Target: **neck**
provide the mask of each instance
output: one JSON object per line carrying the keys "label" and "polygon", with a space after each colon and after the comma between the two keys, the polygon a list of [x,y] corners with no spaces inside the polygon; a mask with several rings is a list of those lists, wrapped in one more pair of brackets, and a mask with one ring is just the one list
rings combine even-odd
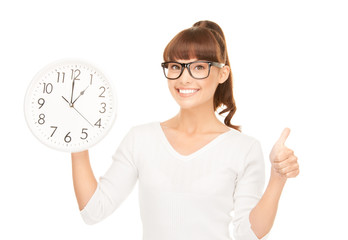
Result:
{"label": "neck", "polygon": [[178,114],[174,118],[175,124],[175,128],[180,131],[185,132],[188,134],[205,133],[215,131],[223,125],[217,118],[214,111],[212,103],[209,106],[205,105],[197,106],[199,107],[189,109],[181,108]]}

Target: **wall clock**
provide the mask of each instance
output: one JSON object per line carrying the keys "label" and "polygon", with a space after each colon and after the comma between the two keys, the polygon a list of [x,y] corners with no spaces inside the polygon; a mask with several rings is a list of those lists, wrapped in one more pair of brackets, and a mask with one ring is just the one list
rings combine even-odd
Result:
{"label": "wall clock", "polygon": [[26,121],[31,131],[38,140],[49,147],[60,151],[71,152],[77,152],[85,150],[91,147],[104,138],[112,126],[116,117],[117,105],[115,92],[110,82],[101,71],[91,64],[80,60],[68,59],[54,62],[45,67],[35,75],[27,90],[25,97],[24,109]]}

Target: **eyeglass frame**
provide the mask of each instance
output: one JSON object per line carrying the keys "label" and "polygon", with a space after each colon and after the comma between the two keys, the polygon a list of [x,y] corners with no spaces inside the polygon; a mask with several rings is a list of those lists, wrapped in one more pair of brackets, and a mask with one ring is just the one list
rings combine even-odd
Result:
{"label": "eyeglass frame", "polygon": [[[170,80],[175,80],[181,77],[182,73],[184,72],[185,68],[187,68],[189,73],[192,78],[197,79],[204,79],[208,77],[209,77],[210,73],[211,66],[214,66],[219,68],[223,68],[225,65],[225,64],[217,62],[209,61],[197,60],[199,61],[195,61],[187,63],[182,63],[174,61],[169,61],[161,63],[165,77]],[[190,69],[190,65],[194,63],[207,63],[209,64],[209,68],[207,76],[202,78],[197,78],[193,76]],[[165,69],[165,64],[169,64],[167,63],[176,63],[182,66],[181,71],[177,78],[170,78],[166,76]]]}

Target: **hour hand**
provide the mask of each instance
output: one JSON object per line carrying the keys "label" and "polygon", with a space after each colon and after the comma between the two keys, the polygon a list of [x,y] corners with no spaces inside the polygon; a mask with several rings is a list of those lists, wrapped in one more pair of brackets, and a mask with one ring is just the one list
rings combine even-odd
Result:
{"label": "hour hand", "polygon": [[89,85],[81,92],[80,92],[79,96],[71,103],[74,104],[80,97],[80,96],[84,95],[85,92],[89,86]]}

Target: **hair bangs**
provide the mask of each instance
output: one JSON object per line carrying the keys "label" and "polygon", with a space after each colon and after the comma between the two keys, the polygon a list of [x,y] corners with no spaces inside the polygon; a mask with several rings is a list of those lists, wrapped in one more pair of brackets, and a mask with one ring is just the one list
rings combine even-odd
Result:
{"label": "hair bangs", "polygon": [[197,27],[192,27],[182,31],[175,36],[168,44],[164,51],[163,57],[165,61],[183,60],[194,59],[212,61],[219,62],[222,60],[220,56],[221,56],[218,43],[215,38],[213,34],[208,29]]}

